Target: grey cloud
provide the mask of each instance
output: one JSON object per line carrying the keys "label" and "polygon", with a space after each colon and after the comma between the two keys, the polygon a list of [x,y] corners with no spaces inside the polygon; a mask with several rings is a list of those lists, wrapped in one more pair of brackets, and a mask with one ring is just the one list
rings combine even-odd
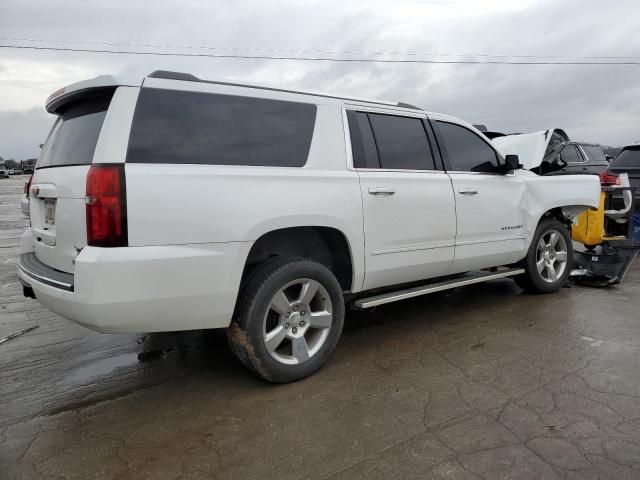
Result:
{"label": "grey cloud", "polygon": [[[639,8],[634,0],[607,3],[606,11],[601,2],[572,0],[560,2],[540,1],[518,9],[493,10],[488,14],[431,17],[430,8],[438,9],[448,2],[415,3],[372,1],[365,3],[330,0],[304,3],[284,0],[268,2],[155,2],[153,9],[118,0],[90,3],[69,0],[52,8],[49,2],[4,0],[0,9],[0,29],[5,37],[88,40],[109,42],[295,50],[318,50],[368,52],[432,52],[466,54],[594,55],[636,55],[640,46],[634,13]],[[140,77],[158,68],[191,72],[204,78],[237,80],[403,101],[508,131],[531,131],[557,126],[565,127],[574,138],[617,144],[638,139],[639,102],[639,67],[454,65],[419,65],[199,59],[188,58],[8,51],[0,51],[0,64],[28,59],[61,73],[66,82],[76,81],[80,71],[94,75],[113,72]],[[0,116],[1,147],[20,151],[11,137],[5,137],[4,116]],[[42,104],[45,94],[36,90],[42,98],[25,100],[25,109]],[[8,71],[0,69],[0,86]],[[164,48],[165,51],[201,51]],[[31,143],[41,143],[42,136]],[[260,53],[250,50],[241,53]]]}
{"label": "grey cloud", "polygon": [[54,116],[47,113],[42,109],[38,108],[33,108],[25,111],[0,111],[0,124],[2,141],[0,144],[0,156],[6,159],[12,158],[17,159],[33,158],[37,156],[39,152],[38,145],[44,141],[54,121]]}

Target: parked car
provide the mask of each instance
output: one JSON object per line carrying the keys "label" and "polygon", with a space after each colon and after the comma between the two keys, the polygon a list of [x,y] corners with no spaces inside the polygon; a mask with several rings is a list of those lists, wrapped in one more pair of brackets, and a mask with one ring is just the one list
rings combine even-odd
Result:
{"label": "parked car", "polygon": [[616,157],[612,162],[608,169],[608,173],[616,175],[623,173],[627,173],[629,177],[629,182],[631,187],[640,188],[640,143],[636,143],[625,146]]}
{"label": "parked car", "polygon": [[542,177],[520,167],[517,157],[503,157],[479,131],[462,120],[404,104],[205,80],[186,74],[157,71],[137,83],[106,76],[74,84],[50,96],[45,107],[58,118],[42,150],[29,189],[30,226],[22,237],[18,272],[26,294],[62,316],[102,332],[147,332],[226,327],[232,350],[243,363],[261,377],[278,383],[295,380],[313,373],[328,359],[341,334],[346,305],[367,308],[436,291],[497,278],[512,277],[532,292],[555,292],[565,284],[572,266],[570,223],[581,211],[598,206],[600,184],[595,176]]}
{"label": "parked car", "polygon": [[[640,143],[635,143],[623,147],[617,157],[612,161],[603,178],[608,183],[619,183],[618,177],[622,174],[628,175],[629,185],[633,190],[634,205],[633,209],[640,212]],[[623,209],[625,204],[622,193],[612,195],[608,207],[612,209],[619,210]]]}
{"label": "parked car", "polygon": [[8,170],[4,164],[0,164],[0,178],[9,178],[9,175]]}
{"label": "parked car", "polygon": [[610,162],[607,158],[600,144],[579,142],[569,142],[560,153],[560,157],[565,164],[561,169],[553,174],[594,174],[599,175],[608,169]]}

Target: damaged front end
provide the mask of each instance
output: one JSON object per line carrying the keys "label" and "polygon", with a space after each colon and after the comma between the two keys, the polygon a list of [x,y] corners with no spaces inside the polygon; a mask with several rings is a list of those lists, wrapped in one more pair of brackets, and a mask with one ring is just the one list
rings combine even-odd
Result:
{"label": "damaged front end", "polygon": [[555,128],[527,134],[512,134],[494,137],[491,141],[504,156],[512,154],[518,155],[523,166],[523,168],[531,171],[539,175],[546,175],[561,170],[566,166],[566,162],[561,158],[560,153],[566,146],[570,140],[565,131],[559,128]]}
{"label": "damaged front end", "polygon": [[[640,188],[635,188],[631,185],[627,173],[619,175],[600,175],[601,189],[598,207],[574,213],[566,216],[574,219],[571,229],[573,244],[574,267],[571,278],[575,282],[591,286],[606,286],[618,284],[623,280],[632,263],[640,250],[640,214],[636,213],[635,199],[640,198]],[[512,154],[518,155],[524,168],[540,176],[563,174],[562,170],[567,166],[561,153],[571,140],[563,129],[554,128],[547,130],[525,134],[492,135],[491,141],[504,156]]]}

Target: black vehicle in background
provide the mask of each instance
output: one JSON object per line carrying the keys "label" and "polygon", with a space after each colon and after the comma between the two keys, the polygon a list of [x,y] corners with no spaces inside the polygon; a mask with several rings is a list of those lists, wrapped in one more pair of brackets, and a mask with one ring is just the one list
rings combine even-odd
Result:
{"label": "black vehicle in background", "polygon": [[629,183],[632,188],[640,188],[640,143],[636,143],[624,147],[618,155],[612,162],[607,170],[607,172],[614,175],[618,175],[622,173],[627,173],[629,178]]}
{"label": "black vehicle in background", "polygon": [[610,167],[610,163],[600,144],[577,142],[568,142],[568,144],[564,147],[560,153],[561,163],[562,167],[550,174],[600,174],[606,171]]}

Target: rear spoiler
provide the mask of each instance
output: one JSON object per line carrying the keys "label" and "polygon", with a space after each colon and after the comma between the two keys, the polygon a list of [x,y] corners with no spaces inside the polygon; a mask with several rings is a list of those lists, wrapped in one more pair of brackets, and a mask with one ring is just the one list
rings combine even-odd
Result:
{"label": "rear spoiler", "polygon": [[80,97],[85,98],[90,98],[99,97],[112,92],[119,86],[140,86],[141,80],[137,82],[127,81],[119,77],[108,75],[102,75],[89,80],[80,81],[69,85],[56,91],[47,98],[45,106],[47,112],[58,115],[62,113],[65,105],[76,100]]}

